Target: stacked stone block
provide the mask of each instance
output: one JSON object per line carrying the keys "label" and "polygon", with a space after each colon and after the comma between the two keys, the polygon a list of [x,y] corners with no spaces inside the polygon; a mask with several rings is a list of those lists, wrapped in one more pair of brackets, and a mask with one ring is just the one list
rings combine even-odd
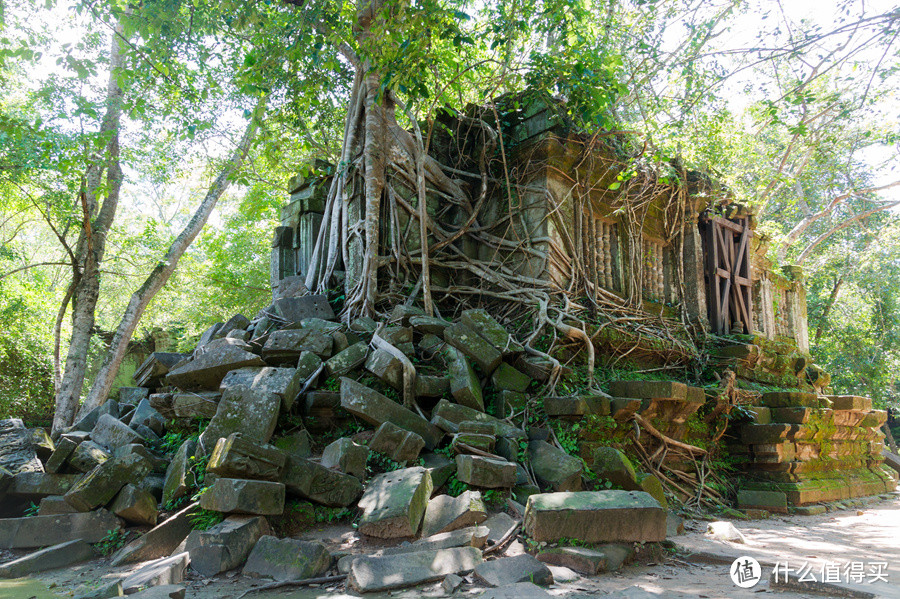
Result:
{"label": "stacked stone block", "polygon": [[792,392],[763,393],[759,406],[754,407],[755,421],[742,427],[740,431],[740,445],[735,449],[746,457],[746,477],[738,496],[739,507],[767,509],[771,511],[787,511],[788,506],[799,506],[884,493],[895,489],[896,479],[882,465],[883,433],[879,430],[887,417],[886,411],[874,410],[870,399],[856,396],[818,396],[812,393]]}

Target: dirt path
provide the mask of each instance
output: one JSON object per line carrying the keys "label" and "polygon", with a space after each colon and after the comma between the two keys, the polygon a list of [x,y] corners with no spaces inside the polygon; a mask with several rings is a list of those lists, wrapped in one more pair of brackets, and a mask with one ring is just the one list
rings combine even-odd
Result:
{"label": "dirt path", "polygon": [[[733,522],[748,540],[746,544],[712,540],[704,534],[708,523],[701,521],[686,522],[689,533],[673,538],[682,551],[657,563],[626,566],[621,571],[594,578],[580,578],[550,587],[550,594],[567,598],[596,597],[636,586],[647,592],[668,598],[736,599],[765,596],[760,593],[770,593],[784,599],[821,596],[794,592],[781,592],[770,588],[767,580],[775,562],[785,563],[795,571],[809,562],[811,575],[821,580],[824,564],[864,564],[864,580],[859,587],[885,597],[900,597],[900,493],[886,499],[874,499],[861,507],[831,512],[818,516],[781,516],[763,520]],[[0,581],[0,599],[53,599],[76,596],[137,568],[133,567],[110,569],[102,559],[69,569],[40,574],[29,580]],[[245,578],[231,572],[207,580],[191,574],[186,583],[188,599],[234,599],[244,591],[265,582]],[[326,587],[271,591],[252,594],[248,599],[339,599],[359,596],[338,585]],[[310,532],[303,537],[322,541],[333,550],[359,552],[363,543],[352,529],[345,527],[330,527]],[[753,588],[742,589],[733,584],[729,575],[730,564],[735,556],[754,556],[763,566],[763,580]],[[389,594],[368,594],[369,599],[432,597],[444,596],[439,583]],[[889,582],[870,584],[873,575],[866,571],[878,562],[887,563],[885,576]],[[456,594],[461,597],[476,597],[484,588],[469,582]],[[512,553],[522,550],[515,542],[508,551]]]}

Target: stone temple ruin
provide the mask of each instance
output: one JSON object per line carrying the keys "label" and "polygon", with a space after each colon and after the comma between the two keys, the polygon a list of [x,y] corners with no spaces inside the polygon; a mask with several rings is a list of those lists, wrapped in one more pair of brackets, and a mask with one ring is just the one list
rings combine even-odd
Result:
{"label": "stone temple ruin", "polygon": [[[483,245],[461,240],[454,251],[499,261],[508,272],[549,295],[568,288],[576,276],[595,307],[626,310],[635,323],[652,319],[671,335],[599,326],[589,331],[601,370],[627,364],[705,364],[704,387],[671,380],[607,380],[603,386],[562,393],[550,361],[526,351],[516,322],[478,306],[442,304],[443,319],[401,302],[377,321],[369,317],[339,322],[328,296],[309,294],[303,282],[322,221],[331,168],[318,162],[312,175],[295,178],[272,245],[272,304],[251,319],[238,315],[207,330],[190,353],[152,353],[114,399],[88,413],[56,440],[16,419],[0,421],[0,549],[39,550],[0,565],[0,576],[10,577],[93,559],[99,546],[119,538],[111,566],[148,562],[100,591],[89,585],[74,591],[84,597],[108,597],[181,581],[188,567],[205,577],[237,569],[246,577],[343,582],[353,591],[383,591],[441,580],[448,595],[462,585],[486,587],[553,583],[552,567],[564,566],[588,577],[612,570],[680,531],[679,508],[741,509],[748,513],[825,511],[825,503],[894,491],[898,473],[883,466],[884,415],[865,398],[827,395],[828,376],[809,359],[803,279],[799,268],[774,269],[750,212],[702,174],[671,168],[685,184],[677,194],[661,174],[629,192],[631,176],[613,144],[592,144],[567,129],[551,103],[509,112],[501,124],[519,208],[514,219],[500,185],[484,194]],[[352,519],[368,542],[365,554],[291,537],[313,521]],[[484,299],[503,295],[468,270],[439,265],[431,272],[436,290],[483,284]],[[444,115],[442,124],[463,135],[435,137],[434,154],[449,156],[471,142],[463,120]],[[385,239],[413,249],[420,238],[412,218],[385,218]],[[454,208],[429,200],[431,218],[450,227],[465,217]],[[578,347],[561,346],[558,357],[572,377],[579,367]],[[736,471],[715,472],[714,461],[727,452]],[[505,549],[519,537],[530,551],[508,556]],[[347,284],[359,275],[353,263],[340,265]],[[456,576],[473,572],[469,583]]]}

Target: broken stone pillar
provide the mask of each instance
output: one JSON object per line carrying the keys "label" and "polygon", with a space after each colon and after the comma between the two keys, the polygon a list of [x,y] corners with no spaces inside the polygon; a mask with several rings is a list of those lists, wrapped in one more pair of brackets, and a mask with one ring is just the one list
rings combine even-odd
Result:
{"label": "broken stone pillar", "polygon": [[429,449],[433,449],[442,436],[438,430],[426,420],[417,414],[375,391],[348,378],[341,378],[341,407],[353,414],[372,424],[379,425],[385,422],[390,422],[406,430],[411,431],[421,436]]}
{"label": "broken stone pillar", "polygon": [[358,525],[359,532],[366,535],[382,538],[410,537],[416,534],[423,518],[432,489],[432,481],[427,469],[420,467],[413,467],[386,473],[373,477],[369,482],[358,506],[363,512]]}

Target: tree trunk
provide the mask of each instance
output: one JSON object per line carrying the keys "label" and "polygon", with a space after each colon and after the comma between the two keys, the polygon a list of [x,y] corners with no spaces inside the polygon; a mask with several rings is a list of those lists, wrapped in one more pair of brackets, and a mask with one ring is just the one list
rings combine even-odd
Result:
{"label": "tree trunk", "polygon": [[[106,237],[115,216],[123,177],[119,161],[119,136],[123,91],[118,84],[118,76],[123,64],[120,37],[124,29],[120,21],[111,37],[106,109],[100,128],[100,136],[108,138],[104,152],[87,171],[85,187],[81,194],[83,220],[77,253],[80,276],[72,278],[76,281],[73,295],[72,330],[64,371],[56,392],[54,420],[52,430],[54,436],[71,424],[78,407],[87,367],[87,359],[95,316],[95,310],[100,288],[100,265],[104,257]],[[105,164],[107,188],[106,197],[96,216],[92,219],[97,203],[96,195]]]}
{"label": "tree trunk", "polygon": [[102,404],[107,399],[132,336],[146,308],[177,268],[178,261],[204,227],[217,202],[229,186],[233,175],[241,168],[258,130],[259,119],[266,104],[266,96],[259,101],[241,140],[231,157],[209,188],[204,198],[184,228],[170,246],[162,261],[156,266],[138,290],[134,292],[118,326],[99,371],[81,409],[82,414]]}

